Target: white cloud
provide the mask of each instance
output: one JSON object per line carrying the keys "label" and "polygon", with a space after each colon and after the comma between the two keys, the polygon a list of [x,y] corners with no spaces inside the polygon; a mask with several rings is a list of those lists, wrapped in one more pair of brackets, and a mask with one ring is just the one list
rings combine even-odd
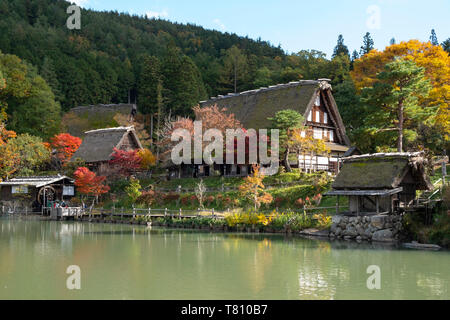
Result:
{"label": "white cloud", "polygon": [[151,19],[156,19],[167,18],[169,14],[168,15],[168,10],[165,9],[159,12],[155,11],[150,11],[146,12],[146,16]]}
{"label": "white cloud", "polygon": [[214,19],[213,21],[218,27],[221,31],[225,31],[226,27],[221,21],[220,19]]}

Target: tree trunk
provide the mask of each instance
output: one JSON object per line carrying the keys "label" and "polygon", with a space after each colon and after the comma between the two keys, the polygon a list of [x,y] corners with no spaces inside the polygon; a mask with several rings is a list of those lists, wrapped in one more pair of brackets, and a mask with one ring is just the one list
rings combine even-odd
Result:
{"label": "tree trunk", "polygon": [[284,167],[285,165],[286,172],[291,172],[292,170],[289,162],[289,158],[290,150],[287,146],[284,156]]}
{"label": "tree trunk", "polygon": [[403,152],[403,136],[404,116],[404,109],[403,100],[401,100],[399,101],[398,110],[398,121],[399,119],[398,128],[399,133],[398,138],[398,152]]}
{"label": "tree trunk", "polygon": [[235,57],[234,70],[234,93],[237,93],[237,57]]}

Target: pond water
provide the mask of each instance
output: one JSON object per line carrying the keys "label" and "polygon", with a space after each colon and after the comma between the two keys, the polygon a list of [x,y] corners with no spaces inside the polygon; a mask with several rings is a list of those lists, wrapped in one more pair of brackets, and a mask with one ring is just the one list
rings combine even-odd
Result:
{"label": "pond water", "polygon": [[[341,242],[331,242],[273,235],[225,234],[182,230],[153,229],[140,226],[94,224],[71,222],[53,222],[7,218],[0,218],[0,299],[227,299],[450,299],[450,255],[449,251],[433,252],[408,250],[387,246]],[[81,290],[67,290],[66,281],[69,276],[66,272],[69,265],[78,265],[81,270]],[[369,290],[366,283],[368,278],[367,268],[372,265],[380,266],[381,273],[381,290]]]}

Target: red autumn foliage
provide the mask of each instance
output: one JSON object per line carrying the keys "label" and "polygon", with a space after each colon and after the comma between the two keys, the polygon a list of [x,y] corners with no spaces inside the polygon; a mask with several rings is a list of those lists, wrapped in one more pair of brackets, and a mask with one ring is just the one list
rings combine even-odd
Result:
{"label": "red autumn foliage", "polygon": [[61,134],[54,136],[51,140],[50,146],[57,151],[57,155],[59,159],[63,164],[69,161],[80,146],[82,142],[80,138],[73,136],[67,133],[61,133]]}
{"label": "red autumn foliage", "polygon": [[126,151],[113,148],[114,152],[112,155],[112,160],[110,160],[110,164],[115,166],[122,175],[128,175],[137,170],[140,169],[142,160],[137,150]]}
{"label": "red autumn foliage", "polygon": [[111,188],[103,183],[107,177],[102,176],[98,176],[87,168],[85,167],[81,167],[76,170],[74,174],[75,178],[75,186],[77,186],[77,190],[84,195],[95,196],[97,197],[108,192]]}

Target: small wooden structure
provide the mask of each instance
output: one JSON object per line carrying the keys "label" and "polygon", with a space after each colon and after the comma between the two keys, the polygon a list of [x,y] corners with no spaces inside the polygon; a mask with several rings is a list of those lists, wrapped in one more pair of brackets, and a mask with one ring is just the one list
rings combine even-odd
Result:
{"label": "small wooden structure", "polygon": [[349,215],[391,214],[395,212],[400,208],[407,208],[413,205],[416,199],[416,190],[430,190],[432,185],[425,172],[425,159],[422,153],[381,153],[349,157],[343,159],[343,167],[332,186],[333,190],[325,194],[328,196],[338,196],[337,209],[339,214],[339,196],[347,196],[349,199]]}
{"label": "small wooden structure", "polygon": [[18,177],[4,181],[0,183],[0,200],[4,206],[18,208],[27,209],[32,208],[32,211],[36,212],[40,212],[43,207],[47,207],[49,203],[57,200],[64,201],[70,201],[75,195],[75,189],[74,180],[66,176],[60,175],[52,176]]}
{"label": "small wooden structure", "polygon": [[85,137],[80,147],[70,161],[75,161],[76,159],[80,159],[86,162],[87,166],[98,174],[101,175],[107,174],[111,169],[110,160],[115,148],[120,150],[129,151],[143,148],[141,143],[135,131],[134,127],[120,127],[116,128],[109,128],[90,131],[85,133]]}

